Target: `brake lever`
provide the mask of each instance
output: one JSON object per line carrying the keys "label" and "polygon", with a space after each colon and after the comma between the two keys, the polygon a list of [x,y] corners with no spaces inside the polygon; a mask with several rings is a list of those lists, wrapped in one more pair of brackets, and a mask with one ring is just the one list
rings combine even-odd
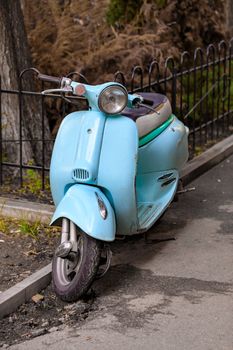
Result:
{"label": "brake lever", "polygon": [[64,92],[62,93],[72,92],[73,94],[73,88],[70,86],[65,86],[64,88],[54,89],[50,89],[42,91],[43,96],[44,95],[58,92]]}

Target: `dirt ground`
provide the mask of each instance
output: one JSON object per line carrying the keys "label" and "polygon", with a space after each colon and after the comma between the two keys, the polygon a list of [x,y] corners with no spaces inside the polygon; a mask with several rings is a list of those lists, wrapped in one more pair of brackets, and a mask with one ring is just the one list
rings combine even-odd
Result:
{"label": "dirt ground", "polygon": [[[98,292],[95,287],[88,292],[84,299],[77,302],[68,304],[57,298],[53,290],[52,283],[46,289],[40,292],[44,299],[36,303],[31,301],[19,307],[16,312],[0,320],[0,348],[9,345],[15,344],[38,336],[44,334],[53,332],[58,330],[66,325],[70,326],[83,323],[88,317],[90,312],[93,318],[96,310],[99,310],[98,303]],[[28,237],[9,237],[5,235],[0,235],[0,239],[5,239],[5,243],[0,244],[6,244],[6,249],[3,250],[0,256],[0,263],[4,263],[4,269],[1,269],[0,275],[0,279],[4,281],[0,288],[7,288],[27,276],[34,271],[50,262],[57,237],[49,241],[42,233],[36,242]],[[115,254],[121,251],[121,245],[127,243],[121,241],[116,241],[112,248]],[[127,244],[133,245],[139,240],[143,240],[142,236],[136,236],[128,239]],[[30,254],[33,250],[36,254]],[[22,252],[19,251],[23,247]],[[13,245],[13,250],[10,249]]]}
{"label": "dirt ground", "polygon": [[31,226],[24,221],[12,221],[0,218],[0,263],[1,267],[0,272],[0,292],[2,292],[30,275],[37,270],[43,267],[51,261],[54,249],[57,244],[59,234],[58,229],[50,230],[38,224],[34,224]]}
{"label": "dirt ground", "polygon": [[0,320],[0,348],[5,344],[11,345],[29,339],[36,337],[40,335],[53,332],[58,330],[60,326],[69,325],[74,325],[84,321],[87,318],[90,311],[94,311],[97,306],[94,305],[95,298],[95,294],[91,292],[85,300],[72,304],[65,303],[58,299],[53,292],[52,285],[50,285],[46,290],[41,292],[44,298],[42,302],[35,303],[32,301],[19,307],[17,311],[4,319]]}

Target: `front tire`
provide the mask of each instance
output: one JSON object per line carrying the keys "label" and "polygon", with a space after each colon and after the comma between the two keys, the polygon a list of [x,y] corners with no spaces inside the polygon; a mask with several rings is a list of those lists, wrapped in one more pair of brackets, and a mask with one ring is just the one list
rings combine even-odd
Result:
{"label": "front tire", "polygon": [[82,231],[78,237],[77,252],[70,252],[68,256],[64,258],[54,256],[52,264],[52,274],[53,286],[56,294],[64,301],[73,302],[79,299],[87,292],[94,280],[97,273],[100,261],[101,251],[101,242],[89,236]]}

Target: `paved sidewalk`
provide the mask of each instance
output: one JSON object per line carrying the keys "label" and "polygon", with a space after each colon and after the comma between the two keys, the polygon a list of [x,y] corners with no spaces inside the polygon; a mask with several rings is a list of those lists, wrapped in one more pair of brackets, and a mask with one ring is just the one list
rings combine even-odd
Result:
{"label": "paved sidewalk", "polygon": [[85,322],[74,328],[66,328],[11,347],[10,350],[41,350],[45,349],[56,350],[62,349],[77,350],[107,349],[136,350],[233,350],[233,155],[191,184],[197,190],[183,195],[178,203],[174,203],[159,224],[149,231],[148,239],[173,237],[177,240],[147,244],[141,237],[125,242],[114,243],[114,255],[113,266],[105,278],[95,283],[94,287],[98,295],[96,302],[97,310],[91,312]]}

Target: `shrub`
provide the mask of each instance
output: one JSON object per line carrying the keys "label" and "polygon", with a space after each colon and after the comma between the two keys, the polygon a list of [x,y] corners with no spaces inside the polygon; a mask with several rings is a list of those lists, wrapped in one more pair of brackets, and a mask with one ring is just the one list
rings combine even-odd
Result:
{"label": "shrub", "polygon": [[141,5],[143,4],[143,0],[111,0],[106,14],[107,23],[110,25],[113,25],[117,23],[117,22],[122,23],[129,23],[136,15],[140,9]]}

